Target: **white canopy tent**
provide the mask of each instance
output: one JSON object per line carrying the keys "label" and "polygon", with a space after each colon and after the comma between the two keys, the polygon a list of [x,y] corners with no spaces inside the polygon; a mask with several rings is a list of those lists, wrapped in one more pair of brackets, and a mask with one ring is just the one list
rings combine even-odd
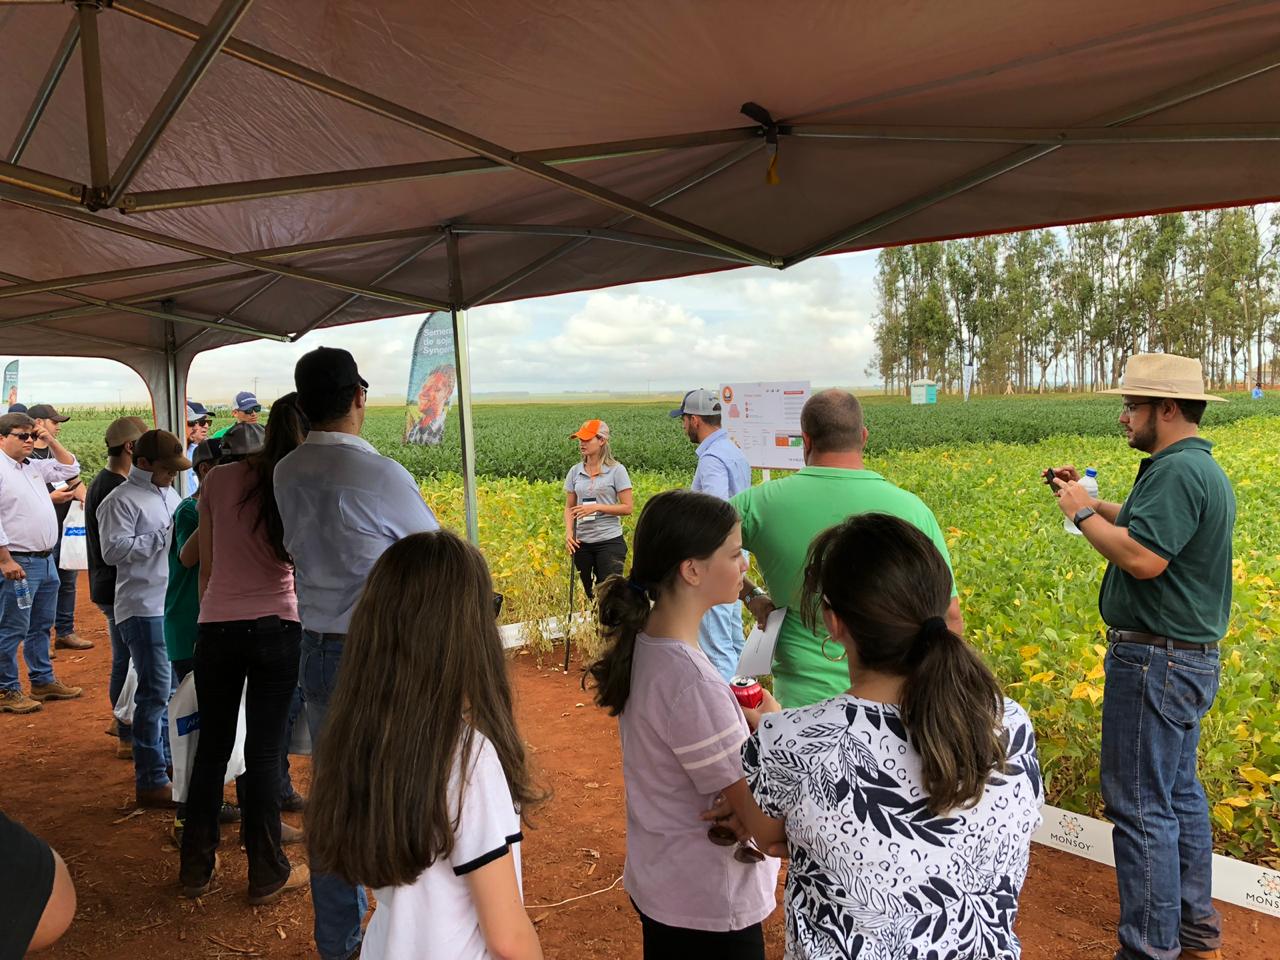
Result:
{"label": "white canopy tent", "polygon": [[474,537],[473,461],[465,309],[480,304],[756,264],[781,269],[823,253],[1161,211],[1280,199],[1280,4],[1277,0],[975,3],[736,2],[613,4],[584,0],[422,4],[413,0],[172,0],[0,0],[0,303],[0,352],[106,356],[133,366],[150,386],[161,425],[178,428],[189,362],[200,351],[251,338],[294,340],[325,327],[417,311],[451,310],[456,325],[469,531]]}

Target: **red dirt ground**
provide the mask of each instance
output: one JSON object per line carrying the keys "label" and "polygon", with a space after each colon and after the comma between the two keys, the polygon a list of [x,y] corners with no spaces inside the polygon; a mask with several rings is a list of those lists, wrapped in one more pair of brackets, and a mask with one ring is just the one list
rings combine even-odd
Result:
{"label": "red dirt ground", "polygon": [[[224,842],[222,881],[212,894],[194,903],[177,898],[177,855],[168,837],[169,816],[160,812],[133,813],[131,763],[113,758],[112,741],[102,734],[110,718],[106,692],[110,658],[102,617],[87,599],[82,576],[78,632],[98,645],[82,654],[61,650],[55,665],[59,678],[86,688],[81,700],[51,703],[36,715],[0,715],[0,807],[49,841],[68,862],[80,897],[75,922],[66,936],[44,955],[50,958],[298,958],[315,956],[311,936],[312,911],[308,894],[299,892],[269,907],[253,908],[244,903],[245,860],[234,843]],[[536,829],[525,832],[524,877],[526,898],[548,958],[639,958],[640,926],[621,887],[557,907],[549,904],[608,888],[621,872],[624,854],[624,810],[616,724],[593,706],[578,685],[579,664],[569,676],[525,653],[511,663],[519,720],[544,784],[554,796],[536,815]],[[1108,868],[1062,853],[1035,847],[1017,924],[1026,960],[1099,960],[1112,956],[1116,918],[1114,874]],[[1229,956],[1236,960],[1274,960],[1280,950],[1280,921],[1222,903]],[[769,958],[782,957],[782,911],[778,909],[766,924]],[[307,760],[297,761],[298,786],[306,792]]]}

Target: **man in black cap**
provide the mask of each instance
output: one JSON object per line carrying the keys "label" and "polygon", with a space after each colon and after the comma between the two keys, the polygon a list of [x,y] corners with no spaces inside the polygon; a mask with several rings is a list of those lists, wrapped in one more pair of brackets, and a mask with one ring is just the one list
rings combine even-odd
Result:
{"label": "man in black cap", "polygon": [[[60,582],[54,627],[53,656],[58,648],[81,650],[93,648],[94,643],[78,637],[75,631],[75,611],[78,570],[65,570],[61,566],[62,529],[73,502],[84,505],[87,488],[79,476],[67,481],[50,484],[48,488],[59,526],[59,538],[53,554],[54,565],[58,567]],[[71,418],[58,412],[51,404],[33,404],[28,410],[28,415],[54,440],[59,436],[61,425]],[[34,460],[51,459],[53,454],[47,441],[37,440],[29,459]]]}
{"label": "man in black cap", "polygon": [[[300,408],[312,425],[305,442],[279,462],[274,475],[274,487],[284,529],[284,544],[295,563],[295,582],[303,633],[299,680],[307,707],[307,719],[313,742],[317,744],[337,677],[351,614],[371,568],[387,548],[406,535],[440,529],[411,475],[397,462],[381,455],[359,435],[365,418],[368,384],[360,375],[353,357],[345,350],[321,347],[301,357],[294,370]],[[316,943],[323,960],[344,960],[357,952],[361,942],[361,922],[368,906],[365,893],[334,874],[311,874]]]}

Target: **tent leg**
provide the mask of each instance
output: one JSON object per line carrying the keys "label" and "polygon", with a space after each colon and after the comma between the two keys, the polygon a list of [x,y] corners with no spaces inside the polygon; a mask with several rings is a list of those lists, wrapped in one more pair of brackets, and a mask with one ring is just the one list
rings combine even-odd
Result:
{"label": "tent leg", "polygon": [[[184,407],[185,401],[184,377],[181,372],[177,350],[175,325],[173,321],[165,321],[165,348],[164,352],[165,376],[165,395],[163,403],[158,405],[157,414],[158,428],[172,432],[186,446]],[[185,472],[180,472],[173,482],[180,496],[185,496],[192,492],[187,489],[187,478]]]}
{"label": "tent leg", "polygon": [[462,299],[461,273],[457,234],[450,232],[446,237],[449,263],[451,314],[459,404],[459,417],[466,528],[467,539],[473,544],[479,546],[474,436],[472,417],[471,377],[466,312],[460,306]]}

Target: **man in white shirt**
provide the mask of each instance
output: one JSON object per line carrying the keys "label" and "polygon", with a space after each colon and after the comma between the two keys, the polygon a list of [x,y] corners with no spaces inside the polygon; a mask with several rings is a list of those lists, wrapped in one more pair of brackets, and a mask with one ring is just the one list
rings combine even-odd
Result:
{"label": "man in white shirt", "polygon": [[[40,709],[43,701],[80,697],[82,690],[56,681],[50,661],[49,635],[55,618],[60,579],[52,555],[61,532],[47,486],[79,476],[80,469],[75,457],[23,412],[0,415],[0,571],[5,576],[0,589],[0,712],[27,713]],[[21,693],[16,650],[23,644],[32,696]],[[47,443],[53,455],[50,459],[28,461],[37,439]]]}
{"label": "man in white shirt", "polygon": [[167,431],[150,430],[134,441],[133,462],[128,478],[106,496],[96,511],[103,562],[117,568],[113,611],[118,632],[129,651],[138,679],[132,730],[137,805],[162,809],[173,806],[167,769],[170,764],[166,708],[172,691],[170,666],[163,636],[164,602],[168,579],[168,557],[173,514],[181,500],[171,486],[178,473],[192,466],[184,454],[182,441]]}
{"label": "man in white shirt", "polygon": [[[413,478],[401,464],[382,456],[359,435],[365,418],[368,386],[349,351],[320,347],[301,357],[294,370],[300,407],[312,424],[305,442],[279,462],[274,473],[274,488],[284,528],[284,544],[294,561],[299,611],[303,628],[300,677],[313,744],[318,742],[337,675],[350,618],[370,569],[388,547],[405,536],[440,528]],[[358,951],[361,941],[361,922],[368,907],[365,892],[335,875],[311,873],[317,947],[324,960],[345,960]]]}

